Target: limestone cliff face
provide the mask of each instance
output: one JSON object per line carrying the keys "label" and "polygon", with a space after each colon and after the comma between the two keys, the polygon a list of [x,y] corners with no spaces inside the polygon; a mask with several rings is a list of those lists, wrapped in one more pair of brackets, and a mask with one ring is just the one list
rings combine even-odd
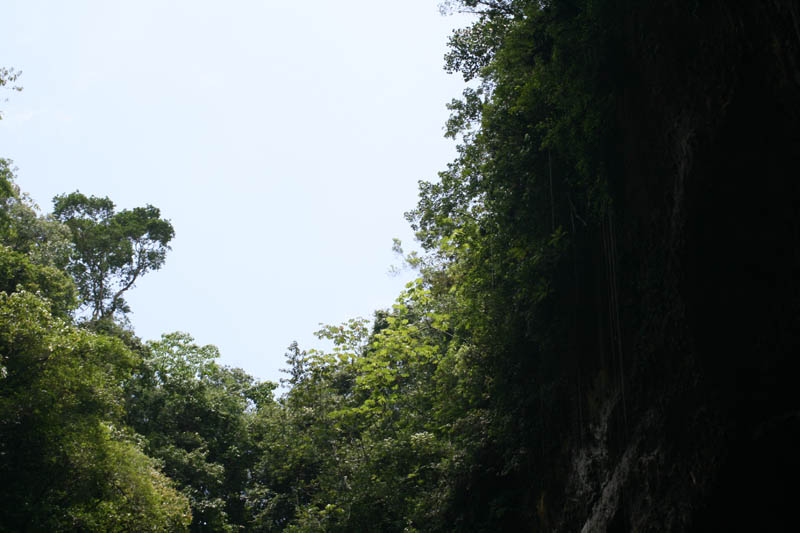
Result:
{"label": "limestone cliff face", "polygon": [[790,520],[800,474],[800,127],[800,2],[778,0],[769,2],[632,2],[625,28],[626,84],[618,99],[618,134],[609,147],[610,159],[618,162],[612,173],[613,212],[594,233],[585,237],[580,305],[585,309],[574,327],[587,342],[577,350],[578,400],[566,408],[579,429],[564,435],[563,456],[556,462],[562,482],[541,494],[541,529],[560,531],[774,531]]}

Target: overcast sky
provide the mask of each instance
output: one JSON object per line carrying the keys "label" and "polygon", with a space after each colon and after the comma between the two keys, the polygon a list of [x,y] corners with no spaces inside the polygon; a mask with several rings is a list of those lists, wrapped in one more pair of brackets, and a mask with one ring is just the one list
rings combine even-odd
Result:
{"label": "overcast sky", "polygon": [[416,205],[418,179],[432,180],[454,156],[454,145],[442,137],[447,102],[461,93],[463,81],[442,71],[447,36],[463,19],[440,16],[436,0],[177,1],[5,1],[0,8],[0,65],[22,70],[23,93],[4,92],[0,125],[0,156],[15,160],[19,184],[49,213],[53,195],[74,191],[112,198],[121,209],[152,203],[176,226],[176,237],[164,268],[143,278],[129,296],[136,333],[148,340],[177,329],[192,334],[199,342],[219,345],[224,364],[239,366],[260,379],[278,380],[286,346],[296,338],[304,348],[313,346],[319,322],[336,323],[391,305],[409,276],[390,277],[392,237],[413,240],[402,214]]}

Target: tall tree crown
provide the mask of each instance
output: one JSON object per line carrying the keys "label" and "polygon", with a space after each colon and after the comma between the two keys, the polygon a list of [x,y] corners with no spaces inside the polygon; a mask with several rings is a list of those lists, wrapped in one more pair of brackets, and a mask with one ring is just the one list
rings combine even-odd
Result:
{"label": "tall tree crown", "polygon": [[170,249],[169,243],[174,236],[174,228],[168,220],[160,218],[160,210],[152,205],[116,212],[114,203],[107,197],[87,196],[77,191],[66,195],[60,195],[54,198],[54,217],[69,227],[72,237],[73,248],[68,269],[73,276],[83,301],[83,306],[90,310],[92,320],[108,318],[120,313],[124,314],[130,311],[123,297],[124,293],[135,285],[136,281],[149,271],[161,268]]}

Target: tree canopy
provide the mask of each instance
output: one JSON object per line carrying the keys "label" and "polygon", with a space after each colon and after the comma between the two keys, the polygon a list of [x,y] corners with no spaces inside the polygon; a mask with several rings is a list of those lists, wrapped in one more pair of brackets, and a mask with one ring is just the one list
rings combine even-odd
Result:
{"label": "tree canopy", "polygon": [[[738,528],[740,510],[749,530],[772,529],[793,512],[799,404],[795,391],[800,267],[796,253],[800,122],[797,10],[791,1],[747,8],[727,3],[494,0],[451,0],[441,10],[472,13],[471,24],[452,33],[444,67],[468,83],[461,97],[450,102],[445,135],[458,143],[457,157],[434,180],[420,182],[418,205],[405,214],[422,248],[402,258],[416,275],[391,305],[370,317],[319,326],[320,348],[289,344],[282,383],[263,382],[219,362],[220,350],[179,331],[145,342],[131,329],[125,296],[145,274],[163,267],[175,231],[153,205],[117,211],[113,200],[75,192],[55,197],[52,214],[44,214],[16,185],[12,161],[0,158],[0,500],[0,531],[283,531],[289,532],[688,531]],[[738,187],[736,178],[763,177],[764,186]],[[0,68],[0,86],[14,83],[17,72]]]}
{"label": "tree canopy", "polygon": [[116,212],[114,203],[110,199],[84,195],[79,192],[57,196],[54,200],[53,216],[68,227],[71,233],[73,248],[67,269],[72,275],[82,299],[82,305],[89,309],[93,320],[105,319],[118,314],[125,315],[129,310],[123,297],[124,293],[133,287],[136,281],[150,271],[159,269],[164,263],[170,242],[174,236],[174,230],[170,222],[161,218],[159,209],[150,205]]}

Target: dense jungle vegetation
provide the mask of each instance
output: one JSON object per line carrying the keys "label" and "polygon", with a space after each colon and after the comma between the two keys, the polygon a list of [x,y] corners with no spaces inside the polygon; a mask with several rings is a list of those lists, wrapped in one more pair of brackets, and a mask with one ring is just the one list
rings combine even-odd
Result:
{"label": "dense jungle vegetation", "polygon": [[[125,295],[141,277],[162,267],[176,231],[153,205],[118,212],[112,200],[72,192],[54,198],[52,213],[44,215],[15,183],[15,167],[5,158],[0,166],[0,531],[376,531],[776,531],[791,515],[797,493],[800,398],[796,391],[800,327],[800,6],[794,1],[451,0],[442,9],[473,12],[472,24],[452,34],[444,67],[468,81],[464,94],[452,101],[445,133],[459,144],[458,157],[433,181],[420,183],[419,204],[407,214],[423,251],[404,255],[419,277],[372,319],[322,327],[317,335],[333,342],[329,352],[289,346],[284,390],[216,362],[217,348],[197,345],[187,333],[167,333],[157,342],[144,342],[130,329]],[[3,68],[0,84],[12,89],[17,73]]]}

